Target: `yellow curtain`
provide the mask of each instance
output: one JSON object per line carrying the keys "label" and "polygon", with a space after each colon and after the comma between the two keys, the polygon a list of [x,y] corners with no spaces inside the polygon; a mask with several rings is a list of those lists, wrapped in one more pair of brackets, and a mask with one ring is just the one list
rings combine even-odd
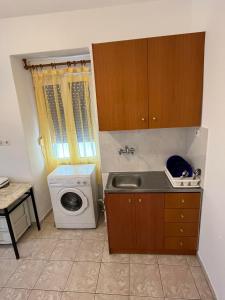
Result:
{"label": "yellow curtain", "polygon": [[87,66],[82,66],[78,68],[49,69],[47,70],[33,70],[32,75],[38,114],[41,139],[40,138],[43,154],[45,159],[47,171],[50,172],[59,165],[66,164],[83,164],[92,163],[96,164],[98,177],[100,178],[99,150],[94,126],[91,115],[89,85],[90,71]]}

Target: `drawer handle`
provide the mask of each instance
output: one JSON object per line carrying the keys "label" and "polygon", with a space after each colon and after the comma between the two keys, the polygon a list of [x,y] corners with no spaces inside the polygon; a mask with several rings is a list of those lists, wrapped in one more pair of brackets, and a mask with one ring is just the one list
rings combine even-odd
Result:
{"label": "drawer handle", "polygon": [[180,228],[180,232],[183,233],[184,232],[183,228]]}
{"label": "drawer handle", "polygon": [[183,242],[181,240],[179,243],[180,247],[183,247]]}
{"label": "drawer handle", "polygon": [[142,199],[138,199],[139,203],[143,202],[142,201]]}
{"label": "drawer handle", "polygon": [[182,214],[180,215],[181,219],[184,219],[184,215]]}
{"label": "drawer handle", "polygon": [[184,204],[185,202],[184,198],[183,200],[182,198],[181,203]]}
{"label": "drawer handle", "polygon": [[131,203],[131,199],[128,199],[128,203]]}

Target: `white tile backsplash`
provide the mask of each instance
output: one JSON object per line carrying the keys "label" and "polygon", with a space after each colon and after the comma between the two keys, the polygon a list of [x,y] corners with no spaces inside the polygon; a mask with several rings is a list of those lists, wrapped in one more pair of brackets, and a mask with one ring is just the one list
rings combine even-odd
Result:
{"label": "white tile backsplash", "polygon": [[[129,131],[105,132],[100,132],[99,136],[100,142],[100,148],[102,168],[102,172],[106,173],[114,171],[142,171],[163,170],[168,157],[174,154],[185,156],[186,152],[186,144],[188,128],[174,128],[170,129],[153,129]],[[126,145],[136,148],[134,155],[128,154],[130,155],[125,154],[119,155],[118,150]]]}
{"label": "white tile backsplash", "polygon": [[[148,171],[163,170],[168,157],[175,154],[181,155],[191,163],[194,168],[202,168],[202,183],[204,180],[204,174],[206,154],[208,130],[205,128],[172,128],[168,129],[153,129],[128,131],[106,132],[99,132],[100,147],[102,171],[105,177],[105,184],[107,180],[107,173],[115,171]],[[136,148],[134,155],[118,154],[119,149],[124,147],[125,145]]]}
{"label": "white tile backsplash", "polygon": [[197,129],[195,128],[190,128],[187,132],[186,153],[185,157],[188,159],[191,164],[193,168],[199,168],[202,170],[201,181],[201,185],[204,186],[205,165],[206,161],[207,142],[208,138],[208,129],[203,127]]}

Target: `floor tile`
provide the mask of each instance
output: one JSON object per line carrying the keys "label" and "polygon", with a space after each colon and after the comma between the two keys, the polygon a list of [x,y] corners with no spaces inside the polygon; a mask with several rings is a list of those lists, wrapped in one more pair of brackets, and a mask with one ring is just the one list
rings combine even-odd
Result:
{"label": "floor tile", "polygon": [[44,223],[47,223],[54,224],[54,216],[52,210],[46,217],[44,220]]}
{"label": "floor tile", "polygon": [[194,280],[201,298],[203,300],[209,300],[214,299],[210,289],[207,282],[204,274],[201,268],[199,267],[191,267],[191,272],[194,278]]}
{"label": "floor tile", "polygon": [[35,259],[41,259],[46,260],[44,259],[49,259],[57,243],[57,240],[49,239],[37,239],[34,244],[35,246],[35,248],[33,252],[31,253],[30,258]]}
{"label": "floor tile", "polygon": [[187,261],[186,256],[180,255],[159,255],[157,256],[158,262],[161,265],[170,265],[174,266],[179,265],[187,265]]}
{"label": "floor tile", "polygon": [[[165,298],[165,300],[185,300],[185,299],[182,298]],[[188,300],[186,299],[186,300]],[[157,299],[158,300],[158,299]]]}
{"label": "floor tile", "polygon": [[54,250],[53,251],[50,257],[50,260],[74,260],[78,249],[80,245],[80,240],[58,240]]}
{"label": "floor tile", "polygon": [[45,223],[43,225],[42,223],[41,229],[40,231],[36,230],[34,230],[33,234],[33,238],[42,239],[59,239],[62,233],[61,230],[56,228],[53,224]]}
{"label": "floor tile", "polygon": [[36,290],[32,290],[30,296],[29,295],[29,300],[61,300],[62,293],[61,292],[53,291]]}
{"label": "floor tile", "polygon": [[[130,296],[129,300],[164,300],[164,298],[147,297],[137,296]],[[185,300],[183,299],[172,299],[175,300]]]}
{"label": "floor tile", "polygon": [[163,297],[163,292],[160,277],[159,269],[158,265],[136,264],[131,264],[130,267],[130,294],[132,295],[141,296],[162,297]]}
{"label": "floor tile", "polygon": [[0,287],[4,287],[6,283],[10,277],[14,272],[19,265],[20,262],[18,260],[12,259],[14,260],[7,259],[3,259],[1,260],[0,261]]}
{"label": "floor tile", "polygon": [[102,258],[103,251],[104,245],[104,241],[100,240],[82,240],[82,242],[81,243],[75,259],[77,261],[90,261],[101,262]]}
{"label": "floor tile", "polygon": [[64,292],[62,296],[61,300],[94,300],[94,294],[81,293],[69,292]]}
{"label": "floor tile", "polygon": [[[49,258],[56,245],[57,241],[57,240],[37,239],[23,239],[22,241],[18,243],[18,249],[20,254],[20,258],[29,259],[36,259],[40,260],[44,259],[45,260]],[[3,254],[1,258],[9,258],[14,259],[15,257],[14,251],[12,247],[10,247],[10,249]]]}
{"label": "floor tile", "polygon": [[129,293],[129,264],[111,263],[102,263],[101,265],[98,283],[97,288],[97,293],[110,294],[128,295]]}
{"label": "floor tile", "polygon": [[59,238],[62,239],[66,240],[67,239],[76,239],[80,240],[82,238],[83,232],[85,230],[77,229],[60,229],[61,233]]}
{"label": "floor tile", "polygon": [[95,296],[95,300],[129,300],[129,296],[115,295],[98,294],[97,294]]}
{"label": "floor tile", "polygon": [[[19,241],[18,244],[17,244],[20,255],[20,258],[27,258],[31,257],[31,255],[35,248],[35,244],[34,240],[21,240],[23,241]],[[7,250],[2,254],[2,258],[6,258],[15,259],[15,254],[12,246],[10,245]]]}
{"label": "floor tile", "polygon": [[35,286],[35,289],[51,290],[62,291],[64,288],[70,272],[72,266],[72,262],[68,261],[52,261],[48,262],[43,271]]}
{"label": "floor tile", "polygon": [[104,226],[100,226],[95,229],[84,229],[82,238],[85,239],[104,240],[105,240],[106,236],[106,227]]}
{"label": "floor tile", "polygon": [[72,269],[65,288],[65,291],[69,291],[84,292],[94,293],[95,292],[98,278],[100,266],[100,263],[92,262],[75,262],[73,265]]}
{"label": "floor tile", "polygon": [[32,289],[40,276],[46,262],[42,260],[23,260],[16,270],[14,274],[11,276],[6,285],[7,287],[18,288]]}
{"label": "floor tile", "polygon": [[10,245],[0,245],[0,258],[4,255],[6,251],[10,249]]}
{"label": "floor tile", "polygon": [[109,254],[109,250],[108,243],[106,240],[104,247],[102,259],[102,262],[123,263],[129,263],[130,259],[130,258],[129,254]]}
{"label": "floor tile", "polygon": [[194,266],[192,267],[196,266],[200,266],[200,263],[198,257],[193,255],[188,256],[187,257],[186,256],[187,260],[189,266]]}
{"label": "floor tile", "polygon": [[130,263],[134,263],[147,264],[156,264],[157,262],[157,257],[156,255],[146,254],[131,254],[130,257]]}
{"label": "floor tile", "polygon": [[188,266],[174,266],[160,265],[160,270],[165,296],[169,298],[175,298],[196,299],[200,299],[198,292],[195,286],[194,280],[191,274],[191,272]]}
{"label": "floor tile", "polygon": [[27,300],[29,295],[30,291],[25,289],[19,289],[7,288],[3,288],[0,292],[0,300]]}

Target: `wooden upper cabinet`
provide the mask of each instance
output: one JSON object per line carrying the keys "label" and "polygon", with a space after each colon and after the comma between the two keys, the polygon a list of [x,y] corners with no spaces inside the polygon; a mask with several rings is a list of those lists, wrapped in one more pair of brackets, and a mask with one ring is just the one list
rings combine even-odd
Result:
{"label": "wooden upper cabinet", "polygon": [[203,79],[204,47],[205,33],[196,33],[168,36],[149,38],[148,41],[148,80],[149,102],[149,128],[155,128],[180,127],[200,126],[201,122],[202,99]]}
{"label": "wooden upper cabinet", "polygon": [[95,76],[97,100],[99,127],[100,131],[121,130],[137,129],[148,128],[148,89],[147,74],[148,70],[147,61],[147,49],[148,39],[140,39],[136,40],[122,41],[116,42],[93,44],[93,53]]}

